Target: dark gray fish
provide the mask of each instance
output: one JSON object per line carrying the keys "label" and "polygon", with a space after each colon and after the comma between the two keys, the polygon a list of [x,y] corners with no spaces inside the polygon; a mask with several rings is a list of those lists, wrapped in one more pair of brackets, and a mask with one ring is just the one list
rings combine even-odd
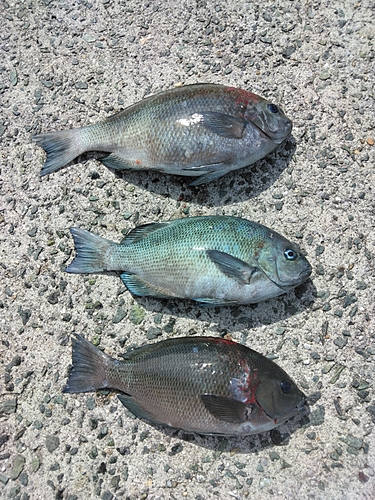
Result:
{"label": "dark gray fish", "polygon": [[306,398],[286,372],[272,361],[243,345],[221,338],[199,337],[175,338],[142,347],[124,354],[124,362],[111,358],[79,335],[72,339],[72,369],[64,392],[72,393],[92,391],[104,388],[116,389],[124,393],[118,396],[121,402],[136,416],[147,421],[203,434],[235,435],[239,436],[263,432],[271,429],[293,416],[301,417],[307,414]]}

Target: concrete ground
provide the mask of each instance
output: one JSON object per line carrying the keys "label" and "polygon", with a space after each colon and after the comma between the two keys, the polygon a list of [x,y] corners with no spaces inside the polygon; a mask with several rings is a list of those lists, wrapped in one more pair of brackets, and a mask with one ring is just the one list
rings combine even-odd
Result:
{"label": "concrete ground", "polygon": [[[0,497],[6,499],[214,499],[375,499],[375,466],[374,190],[375,112],[374,101],[375,7],[369,0],[297,2],[176,1],[54,0],[2,0],[0,7],[0,231],[0,365]],[[281,426],[278,430],[242,439],[203,437],[153,427],[135,418],[119,403],[115,393],[62,394],[71,360],[70,334],[79,332],[116,358],[129,347],[176,336],[225,334],[275,359],[310,397],[311,415],[305,420]],[[150,172],[127,172],[117,177],[90,153],[59,172],[42,179],[38,176],[46,155],[31,140],[32,134],[97,122],[151,94],[179,85],[200,82],[222,83],[251,90],[281,105],[294,124],[293,137],[262,161],[198,188],[188,188],[189,179]],[[201,308],[192,302],[132,298],[115,273],[96,275],[68,275],[63,271],[74,255],[69,227],[79,225],[115,241],[136,225],[178,217],[221,213],[237,215],[263,223],[301,245],[315,270],[309,282],[284,296],[254,306],[223,308]]]}

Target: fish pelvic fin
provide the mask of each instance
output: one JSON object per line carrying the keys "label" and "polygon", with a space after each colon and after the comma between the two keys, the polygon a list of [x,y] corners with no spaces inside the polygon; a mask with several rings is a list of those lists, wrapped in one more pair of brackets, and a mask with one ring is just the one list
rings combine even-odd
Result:
{"label": "fish pelvic fin", "polygon": [[115,270],[113,269],[108,269],[108,261],[111,247],[116,244],[110,241],[81,228],[71,228],[70,230],[74,240],[76,252],[76,256],[70,265],[66,268],[66,272],[71,273],[91,273],[100,272],[106,270]]}
{"label": "fish pelvic fin", "polygon": [[75,337],[72,337],[72,366],[67,383],[63,390],[66,393],[75,393],[92,391],[109,387],[109,382],[107,378],[107,368],[115,361],[100,350],[82,336],[77,334]]}
{"label": "fish pelvic fin", "polygon": [[44,176],[59,170],[88,149],[82,146],[81,135],[81,130],[77,128],[73,129],[47,133],[33,136],[33,140],[36,144],[44,149],[47,154],[47,157],[44,165],[40,173],[40,176]]}
{"label": "fish pelvic fin", "polygon": [[[189,183],[189,187],[197,186],[210,182],[219,178],[223,176],[229,172],[230,170],[227,163],[219,163],[215,165],[208,165],[209,168],[215,167],[219,167],[217,169],[201,175]],[[202,166],[203,169],[206,166]]]}

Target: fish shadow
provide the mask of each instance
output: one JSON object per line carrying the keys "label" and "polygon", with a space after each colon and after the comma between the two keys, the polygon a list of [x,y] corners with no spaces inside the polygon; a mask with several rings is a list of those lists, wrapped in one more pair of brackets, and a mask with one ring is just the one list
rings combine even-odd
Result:
{"label": "fish shadow", "polygon": [[[274,184],[283,171],[287,168],[295,152],[297,144],[292,135],[287,140],[280,144],[277,148],[262,159],[244,168],[231,172],[216,180],[197,186],[188,186],[196,177],[188,177],[169,174],[148,170],[141,171],[135,170],[115,170],[108,168],[116,177],[162,197],[180,201],[186,203],[193,202],[200,205],[216,206],[216,207],[245,201],[249,199],[254,198]],[[90,152],[80,156],[69,165],[75,164],[78,160],[83,162],[90,159],[102,160],[106,154],[95,152]],[[100,173],[95,173],[100,177]]]}
{"label": "fish shadow", "polygon": [[[141,306],[151,313],[161,313],[174,318],[188,319],[210,325],[205,333],[212,331],[212,334],[221,335],[242,331],[243,335],[242,341],[246,341],[248,330],[266,325],[272,325],[311,308],[316,299],[317,289],[310,278],[286,294],[259,303],[236,306],[219,306],[210,307],[198,304],[191,300],[177,299],[159,299],[148,297],[141,297],[133,296],[134,300]],[[188,332],[184,332],[185,335],[199,333],[193,329]],[[166,325],[160,325],[161,330],[165,329]],[[171,326],[171,318],[167,324]]]}
{"label": "fish shadow", "polygon": [[[309,424],[309,420],[308,413],[311,411],[307,405],[305,415],[293,417],[276,428],[266,432],[244,436],[236,436],[204,435],[164,426],[158,425],[148,422],[149,425],[168,437],[214,451],[220,456],[223,453],[229,453],[244,454],[255,453],[268,448],[272,448],[276,446],[286,446],[289,444],[291,435],[302,428],[306,428]],[[168,453],[170,457],[182,451],[183,446],[180,442],[174,443]]]}

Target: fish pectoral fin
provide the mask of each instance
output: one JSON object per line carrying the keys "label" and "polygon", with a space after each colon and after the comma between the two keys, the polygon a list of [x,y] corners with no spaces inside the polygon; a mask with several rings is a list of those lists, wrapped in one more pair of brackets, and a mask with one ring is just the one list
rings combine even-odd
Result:
{"label": "fish pectoral fin", "polygon": [[167,222],[145,224],[137,227],[131,230],[123,239],[120,244],[125,245],[130,245],[142,241],[146,237],[152,233],[156,231],[174,223],[174,221],[165,221]]}
{"label": "fish pectoral fin", "polygon": [[106,167],[117,170],[127,170],[136,168],[136,167],[126,163],[124,160],[112,152],[111,154],[105,157],[100,159],[100,160]]}
{"label": "fish pectoral fin", "polygon": [[233,139],[242,139],[246,126],[246,122],[244,119],[238,118],[234,116],[225,114],[223,113],[206,111],[206,112],[199,113],[200,119],[200,124],[211,131],[222,137]]}
{"label": "fish pectoral fin", "polygon": [[118,398],[123,405],[132,413],[138,418],[142,419],[154,424],[163,425],[163,423],[157,420],[152,416],[145,410],[135,401],[133,397],[125,395],[118,395]]}
{"label": "fish pectoral fin", "polygon": [[245,422],[247,419],[247,415],[248,405],[239,401],[237,401],[228,397],[209,394],[201,395],[201,399],[205,407],[212,415],[220,420],[235,423]]}
{"label": "fish pectoral fin", "polygon": [[150,284],[143,280],[135,274],[125,272],[120,275],[121,279],[124,283],[129,291],[133,294],[139,296],[150,296],[158,298],[167,298],[171,296],[166,294],[165,294],[154,287]]}
{"label": "fish pectoral fin", "polygon": [[197,302],[201,305],[207,307],[223,306],[236,305],[238,304],[238,301],[232,300],[228,300],[226,301],[221,299],[205,297],[199,297],[197,298],[193,298],[193,300]]}
{"label": "fish pectoral fin", "polygon": [[225,274],[230,277],[236,278],[236,279],[245,284],[249,284],[253,275],[258,269],[235,257],[227,253],[216,250],[207,250],[206,253],[210,260],[215,263],[218,268]]}

